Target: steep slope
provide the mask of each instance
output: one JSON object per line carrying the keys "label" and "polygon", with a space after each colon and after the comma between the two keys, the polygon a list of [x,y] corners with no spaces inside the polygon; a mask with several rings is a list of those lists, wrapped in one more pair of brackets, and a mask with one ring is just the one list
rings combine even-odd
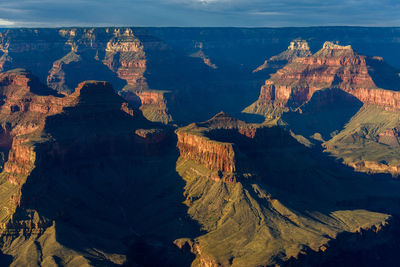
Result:
{"label": "steep slope", "polygon": [[[189,214],[201,224],[206,233],[192,240],[179,240],[178,245],[188,244],[197,256],[194,266],[262,266],[278,264],[282,265],[291,258],[298,258],[299,254],[308,254],[309,250],[322,252],[329,249],[329,244],[342,232],[359,233],[365,231],[378,232],[388,224],[388,215],[365,210],[368,206],[367,201],[357,207],[337,206],[337,203],[352,203],[351,199],[364,199],[371,195],[383,193],[377,188],[380,193],[372,191],[372,180],[365,177],[358,177],[336,164],[330,164],[328,159],[322,159],[320,154],[315,155],[278,127],[269,128],[245,123],[220,113],[207,122],[192,124],[177,131],[180,158],[177,163],[177,171],[186,180],[185,195]],[[362,178],[365,182],[360,191],[354,187]],[[389,189],[385,194],[392,195]]]}
{"label": "steep slope", "polygon": [[400,163],[398,155],[400,154],[399,143],[398,128],[400,124],[400,117],[398,112],[388,111],[381,107],[368,105],[362,107],[351,119],[345,126],[343,130],[323,144],[327,152],[334,154],[335,156],[343,159],[344,163],[359,171],[374,173],[389,173],[396,178],[400,173]]}
{"label": "steep slope", "polygon": [[[186,209],[182,204],[182,183],[174,168],[177,156],[174,147],[174,139],[170,130],[161,125],[152,123],[135,113],[122,98],[115,94],[110,84],[96,81],[81,83],[70,96],[48,95],[49,90],[30,74],[23,71],[13,71],[2,74],[1,87],[4,97],[2,107],[2,123],[6,128],[1,138],[3,144],[9,144],[4,150],[6,162],[1,176],[1,247],[4,254],[12,257],[9,263],[13,266],[67,265],[72,266],[114,266],[124,264],[162,263],[173,266],[189,264],[192,259],[173,246],[173,241],[180,237],[190,237],[198,232],[198,227],[186,216]],[[141,247],[142,253],[137,253],[137,246]],[[158,253],[158,259],[149,258]]]}

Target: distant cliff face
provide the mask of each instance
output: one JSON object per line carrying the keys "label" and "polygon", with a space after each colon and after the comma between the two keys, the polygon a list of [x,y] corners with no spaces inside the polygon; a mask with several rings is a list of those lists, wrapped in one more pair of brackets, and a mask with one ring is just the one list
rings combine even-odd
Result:
{"label": "distant cliff face", "polygon": [[[40,77],[42,81],[46,81],[49,87],[63,94],[71,94],[79,83],[88,80],[104,80],[110,82],[117,91],[123,96],[127,95],[128,102],[133,98],[128,95],[139,97],[139,93],[149,89],[145,76],[147,69],[147,62],[146,53],[153,51],[164,51],[166,46],[163,42],[149,35],[144,31],[138,31],[139,39],[131,28],[78,28],[74,29],[66,29],[8,30],[0,34],[0,48],[2,55],[0,59],[0,70],[5,71],[15,68],[27,68]],[[165,105],[166,100],[163,98],[163,94],[159,94],[158,103],[151,103],[158,106],[159,110],[155,111],[147,106],[146,101],[140,104],[148,111],[152,111],[145,114],[149,119],[166,123],[172,120],[171,115],[166,113],[168,109]]]}
{"label": "distant cliff face", "polygon": [[308,44],[307,41],[303,40],[295,40],[291,42],[287,49],[283,52],[277,55],[270,58],[264,62],[264,64],[256,68],[253,72],[258,72],[268,68],[278,69],[282,67],[288,63],[293,61],[294,60],[299,57],[306,57],[311,56],[311,52]]}
{"label": "distant cliff face", "polygon": [[[3,31],[0,35],[0,69],[4,71],[16,68],[24,68],[29,70],[52,88],[67,94],[71,93],[79,83],[88,80],[105,80],[111,83],[115,89],[130,101],[137,96],[137,91],[150,90],[172,91],[175,98],[161,101],[156,105],[161,106],[167,101],[166,108],[161,110],[151,106],[143,105],[147,118],[164,122],[174,120],[188,122],[195,120],[205,120],[222,109],[232,113],[238,112],[250,104],[259,94],[259,88],[266,78],[264,75],[274,72],[297,57],[310,56],[310,51],[320,47],[325,40],[339,40],[344,43],[351,43],[356,50],[366,54],[383,56],[393,64],[397,64],[398,37],[397,30],[367,28],[367,29],[331,27],[318,28],[274,29],[223,29],[199,28],[193,29],[120,27],[122,28],[72,28],[50,29],[15,29]],[[262,66],[263,72],[252,73],[267,58],[267,64]],[[182,108],[192,110],[186,113],[178,112]],[[277,56],[272,56],[287,48],[287,51]],[[380,45],[386,49],[379,49]]]}
{"label": "distant cliff face", "polygon": [[396,91],[385,90],[378,88],[369,73],[369,68],[366,63],[366,58],[354,52],[351,46],[341,46],[330,42],[326,42],[321,50],[311,56],[307,57],[296,58],[289,64],[271,76],[262,87],[258,101],[254,104],[257,106],[272,105],[282,107],[286,107],[295,109],[311,99],[315,91],[327,88],[338,88],[354,96],[364,103],[378,105],[386,107],[390,109],[396,109],[400,108],[400,93]]}

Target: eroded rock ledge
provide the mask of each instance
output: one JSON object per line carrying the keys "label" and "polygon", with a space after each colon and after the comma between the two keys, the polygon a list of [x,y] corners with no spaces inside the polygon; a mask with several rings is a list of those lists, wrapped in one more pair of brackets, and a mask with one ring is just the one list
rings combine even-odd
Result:
{"label": "eroded rock ledge", "polygon": [[[323,45],[323,48],[311,56],[297,57],[290,63],[271,76],[262,87],[258,101],[249,108],[256,112],[262,112],[263,107],[271,105],[282,108],[287,108],[294,109],[309,101],[316,91],[327,88],[338,88],[355,97],[365,104],[372,104],[382,106],[390,110],[396,110],[400,108],[400,92],[396,91],[400,88],[380,88],[381,84],[376,84],[376,80],[371,75],[371,73],[379,73],[379,69],[371,72],[371,66],[367,65],[367,61],[376,68],[382,67],[382,62],[374,57],[370,58],[358,54],[353,50],[351,46],[343,46],[327,42]],[[378,60],[380,64],[372,64]]]}
{"label": "eroded rock ledge", "polygon": [[[253,153],[260,149],[265,149],[266,145],[270,142],[269,137],[264,139],[266,130],[269,136],[275,131],[259,125],[245,123],[237,119],[233,118],[225,113],[221,112],[208,121],[201,123],[193,123],[176,131],[178,141],[177,146],[180,152],[181,159],[190,160],[207,168],[212,171],[208,178],[216,181],[235,182],[240,179],[256,176],[251,165],[251,160],[246,154]],[[276,142],[279,143],[279,137],[277,136]]]}

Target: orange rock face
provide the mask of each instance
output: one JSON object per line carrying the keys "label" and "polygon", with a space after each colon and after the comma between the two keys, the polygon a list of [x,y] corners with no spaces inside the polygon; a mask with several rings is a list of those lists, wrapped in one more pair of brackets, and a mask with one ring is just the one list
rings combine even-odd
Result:
{"label": "orange rock face", "polygon": [[218,170],[231,173],[236,171],[235,162],[235,153],[233,148],[233,144],[227,143],[216,142],[205,137],[187,133],[178,131],[177,132],[178,141],[177,146],[180,152],[181,157],[193,160],[197,163],[203,165],[212,170]]}
{"label": "orange rock face", "polygon": [[181,158],[191,160],[206,167],[211,170],[220,172],[220,174],[213,175],[209,178],[213,180],[222,180],[226,182],[235,182],[240,172],[242,172],[246,163],[241,148],[247,149],[246,145],[253,142],[248,139],[254,139],[261,129],[231,117],[225,113],[221,112],[208,121],[201,123],[195,123],[183,128],[176,130],[178,140],[177,144]]}
{"label": "orange rock face", "polygon": [[276,73],[272,75],[270,79],[266,81],[264,86],[262,86],[260,95],[256,105],[272,105],[283,107],[296,108],[306,102],[311,98],[315,91],[327,88],[338,88],[354,96],[364,103],[384,106],[390,109],[396,109],[400,108],[400,92],[392,91],[378,88],[370,75],[365,57],[354,52],[351,46],[342,46],[326,42],[321,50],[309,57],[301,57],[297,58]]}
{"label": "orange rock face", "polygon": [[146,69],[146,59],[143,45],[134,35],[131,29],[126,29],[124,33],[117,32],[113,33],[115,37],[111,38],[107,44],[105,49],[106,55],[103,61],[105,65],[118,74],[118,77],[126,81],[128,85],[134,86],[145,85],[144,73]]}
{"label": "orange rock face", "polygon": [[21,177],[27,176],[33,169],[35,160],[35,154],[33,150],[33,147],[28,144],[29,140],[23,139],[14,138],[11,148],[8,155],[8,161],[5,163],[3,171],[9,174],[8,179],[12,184],[19,185],[22,183]]}
{"label": "orange rock face", "polygon": [[154,91],[141,91],[136,94],[139,96],[142,105],[163,105],[163,104],[165,100],[162,92]]}

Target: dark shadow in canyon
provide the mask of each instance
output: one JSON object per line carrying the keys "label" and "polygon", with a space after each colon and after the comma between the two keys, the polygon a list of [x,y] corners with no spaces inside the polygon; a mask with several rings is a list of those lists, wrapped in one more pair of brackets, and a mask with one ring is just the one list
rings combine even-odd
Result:
{"label": "dark shadow in canyon", "polygon": [[[326,152],[318,145],[308,148],[298,142],[284,130],[279,127],[266,128],[259,129],[253,137],[249,137],[233,129],[216,129],[207,133],[207,137],[217,141],[233,143],[237,159],[238,172],[255,172],[254,180],[240,180],[245,184],[258,183],[266,188],[275,188],[278,195],[273,196],[289,207],[301,212],[307,210],[315,210],[328,214],[333,211],[344,209],[365,209],[392,214],[400,214],[400,199],[395,192],[400,190],[400,183],[387,174],[368,174],[355,172],[353,168],[346,166]],[[306,206],[291,199],[292,196],[299,199],[304,198]]]}
{"label": "dark shadow in canyon", "polygon": [[[146,51],[147,59],[147,68],[145,74],[144,73],[150,89],[167,90],[172,92],[174,99],[167,104],[170,112],[175,121],[185,123],[193,121],[203,121],[222,110],[232,113],[238,113],[257,99],[260,87],[265,79],[260,76],[254,75],[246,69],[228,65],[226,64],[214,69],[206,65],[201,58],[197,58],[191,57],[183,51],[171,49],[161,51],[149,50]],[[181,112],[185,110],[190,110],[190,112]]]}
{"label": "dark shadow in canyon", "polygon": [[307,248],[303,248],[305,253],[300,255],[297,259],[292,257],[286,262],[282,262],[280,266],[289,267],[300,266],[325,267],[344,266],[342,267],[363,266],[367,267],[384,266],[398,266],[400,259],[400,241],[397,237],[400,233],[400,225],[398,216],[394,216],[390,221],[391,225],[376,233],[372,231],[361,231],[361,233],[342,233],[338,235],[336,239],[329,242],[327,250],[323,252],[321,251],[317,252]]}
{"label": "dark shadow in canyon", "polygon": [[4,254],[1,251],[0,253],[0,266],[10,266],[12,262],[13,258],[12,256]]}
{"label": "dark shadow in canyon", "polygon": [[277,199],[286,207],[306,217],[310,216],[310,211],[322,213],[328,217],[333,211],[344,210],[355,210],[362,209],[394,215],[388,226],[384,227],[382,231],[374,232],[374,228],[356,233],[350,233],[346,232],[339,234],[337,238],[330,241],[325,252],[316,252],[306,247],[302,248],[304,252],[296,259],[292,258],[286,262],[277,262],[282,266],[362,266],[395,265],[399,257],[390,255],[398,254],[400,243],[396,237],[400,232],[399,216],[400,212],[400,183],[389,175],[383,174],[370,175],[356,172],[322,151],[322,147],[316,146],[310,149],[300,144],[283,130],[277,127],[261,129],[252,139],[234,130],[212,130],[207,136],[217,141],[234,143],[237,160],[238,172],[251,172],[256,174],[248,180],[242,178],[241,182],[254,199],[268,207],[267,200],[259,198],[253,191],[253,184],[257,184],[269,192],[272,199]]}
{"label": "dark shadow in canyon", "polygon": [[324,140],[328,140],[333,136],[331,135],[341,131],[345,125],[359,110],[363,104],[355,97],[337,88],[331,88],[329,89],[319,90],[315,92],[309,101],[304,104],[296,111],[283,113],[282,119],[285,123],[289,124],[289,128],[296,134],[300,134],[307,138],[316,133],[320,133]]}
{"label": "dark shadow in canyon", "polygon": [[[80,55],[82,59],[77,62],[73,62],[64,65],[63,69],[65,73],[65,84],[73,91],[77,87],[79,83],[89,80],[107,81],[112,84],[114,89],[118,92],[122,90],[127,84],[126,81],[118,77],[117,73],[116,73],[111,70],[101,61],[95,59],[95,51],[89,51],[78,55]],[[114,56],[118,57],[118,54]]]}
{"label": "dark shadow in canyon", "polygon": [[393,67],[385,62],[383,58],[377,57],[367,57],[365,58],[368,68],[368,73],[371,77],[377,87],[384,89],[398,91],[400,90],[400,70]]}
{"label": "dark shadow in canyon", "polygon": [[[171,129],[165,128],[166,134],[163,142],[152,144],[134,134],[135,130],[141,128],[162,128],[162,125],[148,122],[142,118],[133,118],[119,110],[97,110],[87,98],[83,102],[86,106],[79,106],[65,109],[64,113],[50,117],[46,121],[46,132],[55,139],[37,145],[35,149],[37,155],[34,169],[23,186],[21,205],[14,218],[18,219],[25,218],[27,210],[36,210],[40,216],[55,221],[56,238],[59,243],[83,254],[96,265],[98,259],[87,250],[94,248],[113,254],[118,253],[127,255],[127,266],[141,265],[152,266],[159,264],[166,266],[189,266],[195,256],[187,252],[183,252],[173,245],[174,240],[180,238],[192,238],[201,234],[199,225],[187,215],[187,207],[182,204],[184,199],[183,190],[185,183],[175,170],[178,153],[176,147],[176,138]],[[119,97],[115,96],[117,101],[122,101]]]}

